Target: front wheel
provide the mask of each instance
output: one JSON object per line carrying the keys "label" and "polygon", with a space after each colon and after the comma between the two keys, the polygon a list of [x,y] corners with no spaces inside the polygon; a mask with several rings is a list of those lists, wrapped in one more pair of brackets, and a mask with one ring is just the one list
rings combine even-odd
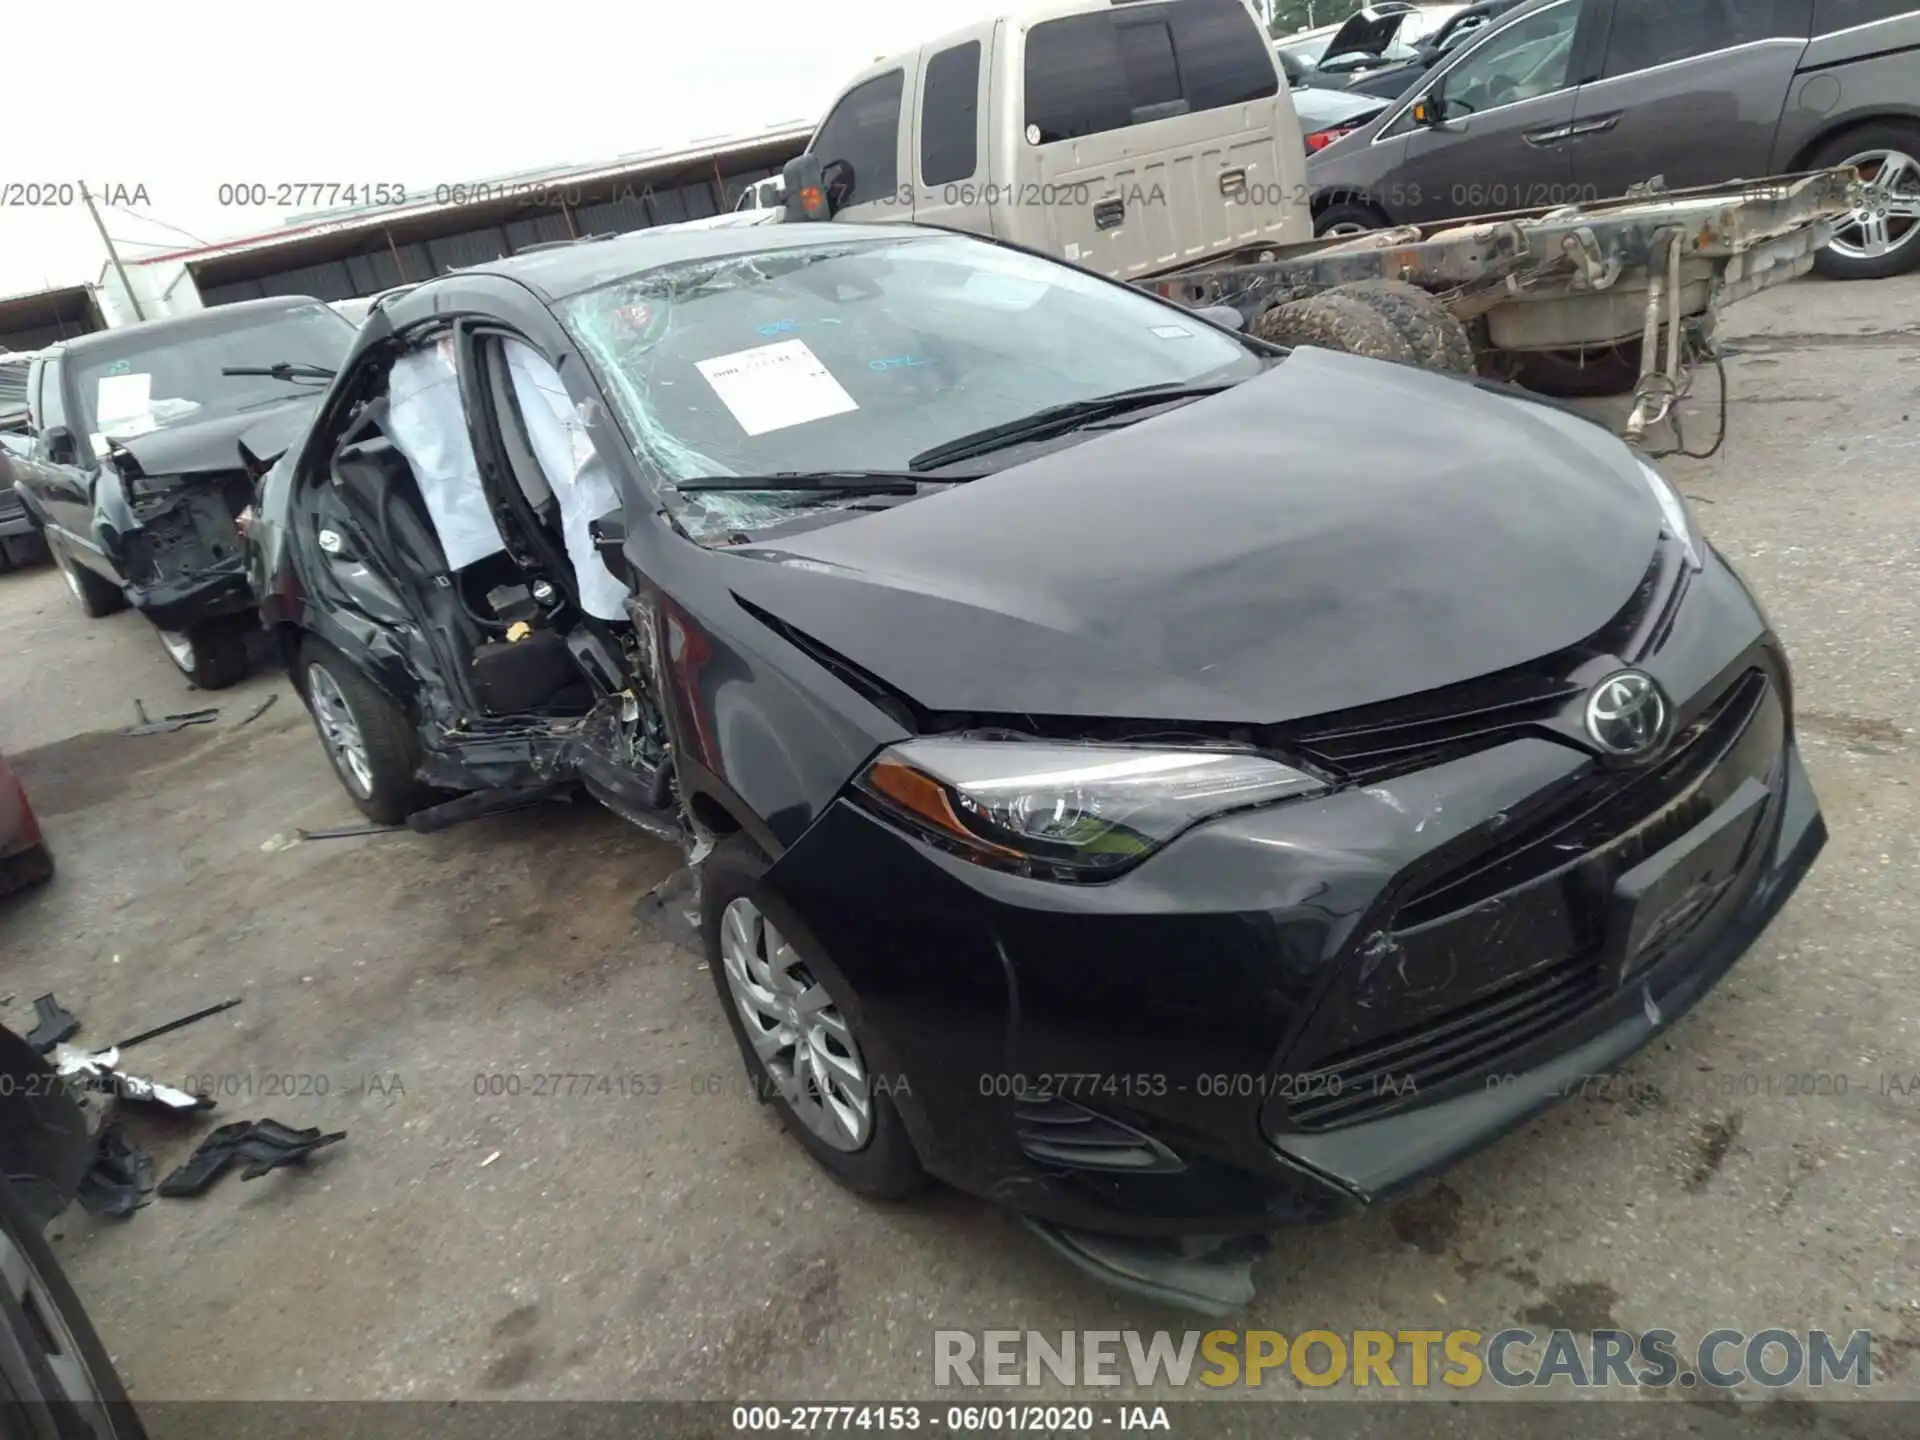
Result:
{"label": "front wheel", "polygon": [[927,1178],[892,1100],[887,1077],[875,1073],[870,1052],[861,1041],[862,1014],[851,986],[792,912],[762,883],[769,861],[744,835],[724,839],[703,862],[700,881],[702,930],[707,963],[756,1092],[772,1104],[790,1134],[840,1185],[873,1199],[899,1199],[924,1185]]}
{"label": "front wheel", "polygon": [[1835,223],[1833,241],[1815,256],[1815,268],[1834,279],[1872,279],[1904,274],[1920,265],[1920,126],[1899,120],[1870,124],[1836,138],[1815,154],[1814,168],[1843,167],[1853,169],[1866,185],[1862,206]]}
{"label": "front wheel", "polygon": [[49,534],[48,541],[53,557],[77,603],[88,618],[101,618],[126,608],[127,600],[122,590],[72,558],[64,540],[56,540]]}
{"label": "front wheel", "polygon": [[247,647],[248,636],[254,627],[247,615],[221,617],[180,631],[156,629],[163,648],[178,669],[199,688],[209,690],[228,688],[246,676],[249,666]]}
{"label": "front wheel", "polygon": [[417,775],[419,759],[417,740],[405,714],[360,671],[335,650],[311,638],[301,648],[297,681],[334,770],[355,804],[373,823],[401,825],[419,806],[425,794]]}
{"label": "front wheel", "polygon": [[11,1181],[0,1179],[0,1310],[12,1335],[0,1358],[0,1430],[8,1435],[49,1433],[105,1440],[145,1440],[146,1433],[101,1341],[35,1221],[15,1193]]}

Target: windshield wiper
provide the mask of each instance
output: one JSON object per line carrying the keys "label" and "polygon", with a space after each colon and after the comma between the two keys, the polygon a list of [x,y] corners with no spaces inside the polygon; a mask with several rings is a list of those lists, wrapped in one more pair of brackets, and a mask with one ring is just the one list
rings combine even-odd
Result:
{"label": "windshield wiper", "polygon": [[1201,385],[1166,384],[1145,386],[1044,408],[1025,416],[967,434],[918,453],[907,462],[911,472],[927,471],[1030,441],[1048,438],[1130,411],[1181,400],[1201,398],[1226,391],[1236,382]]}
{"label": "windshield wiper", "polygon": [[273,365],[261,367],[248,366],[223,368],[220,373],[226,377],[265,377],[288,381],[311,379],[320,380],[332,380],[337,373],[334,369],[318,365],[305,363],[280,362]]}
{"label": "windshield wiper", "polygon": [[940,483],[949,478],[970,478],[974,477],[937,477],[904,471],[868,470],[844,470],[840,471],[787,471],[761,475],[698,477],[674,482],[675,488],[682,493],[721,492],[816,492],[859,495],[917,495],[922,485]]}

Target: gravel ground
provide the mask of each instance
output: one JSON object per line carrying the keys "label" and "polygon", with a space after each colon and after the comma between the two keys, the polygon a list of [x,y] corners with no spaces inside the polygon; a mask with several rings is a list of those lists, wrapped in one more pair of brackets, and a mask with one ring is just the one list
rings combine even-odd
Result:
{"label": "gravel ground", "polygon": [[[932,1328],[1191,1328],[1191,1319],[1105,1290],[1059,1263],[1004,1215],[951,1192],[880,1208],[836,1190],[747,1097],[707,972],[632,919],[635,898],[675,868],[675,857],[590,805],[500,817],[451,832],[281,845],[276,836],[354,820],[297,701],[270,672],[215,698],[190,694],[137,616],[85,622],[51,569],[0,576],[0,738],[26,777],[62,866],[57,882],[0,916],[0,985],[20,1026],[30,996],[54,990],[98,1043],[234,994],[243,1006],[136,1052],[148,1073],[209,1084],[226,1113],[346,1130],[349,1138],[304,1173],[224,1183],[199,1202],[157,1202],[124,1223],[63,1216],[57,1247],[137,1399],[932,1397]],[[1916,615],[1920,608],[1920,326],[1920,278],[1868,286],[1800,282],[1728,314],[1731,437],[1714,459],[1666,463],[1769,608],[1795,662],[1805,754],[1834,836],[1812,877],[1759,945],[1704,1004],[1632,1066],[1638,1101],[1572,1101],[1390,1209],[1279,1241],[1257,1270],[1258,1299],[1232,1324],[1277,1329],[1539,1326],[1872,1328],[1881,1393],[1920,1394],[1920,1095],[1879,1094],[1888,1076],[1920,1086],[1920,902],[1916,902]],[[121,737],[137,694],[154,715],[217,702],[220,721],[164,737]],[[531,1077],[550,1071],[644,1077],[624,1095],[533,1096]],[[165,1170],[192,1149],[194,1129],[144,1121],[137,1133]],[[1782,1076],[1847,1075],[1852,1094],[1783,1098]],[[1763,1093],[1726,1098],[1706,1083],[1750,1074]]]}

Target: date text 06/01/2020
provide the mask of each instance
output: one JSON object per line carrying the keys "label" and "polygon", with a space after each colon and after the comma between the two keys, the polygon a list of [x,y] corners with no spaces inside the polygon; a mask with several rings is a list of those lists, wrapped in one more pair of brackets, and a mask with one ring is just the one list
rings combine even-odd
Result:
{"label": "date text 06/01/2020", "polygon": [[792,1404],[788,1405],[741,1405],[732,1407],[731,1428],[736,1433],[830,1434],[866,1431],[976,1433],[1088,1434],[1098,1429],[1171,1431],[1172,1427],[1164,1405],[1095,1406],[1082,1404],[959,1405],[935,1408],[912,1404]]}

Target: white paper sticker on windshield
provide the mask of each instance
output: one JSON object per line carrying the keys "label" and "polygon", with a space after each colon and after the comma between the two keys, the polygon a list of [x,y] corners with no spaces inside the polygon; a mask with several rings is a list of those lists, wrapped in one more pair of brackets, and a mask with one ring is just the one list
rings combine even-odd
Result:
{"label": "white paper sticker on windshield", "polygon": [[1178,324],[1166,324],[1152,327],[1152,332],[1155,336],[1165,339],[1187,338],[1192,334],[1190,330]]}
{"label": "white paper sticker on windshield", "polygon": [[804,341],[794,339],[699,361],[696,366],[748,436],[754,436],[856,410],[857,404]]}
{"label": "white paper sticker on windshield", "polygon": [[104,375],[99,379],[96,406],[96,418],[102,426],[143,416],[149,411],[152,379],[150,373]]}

